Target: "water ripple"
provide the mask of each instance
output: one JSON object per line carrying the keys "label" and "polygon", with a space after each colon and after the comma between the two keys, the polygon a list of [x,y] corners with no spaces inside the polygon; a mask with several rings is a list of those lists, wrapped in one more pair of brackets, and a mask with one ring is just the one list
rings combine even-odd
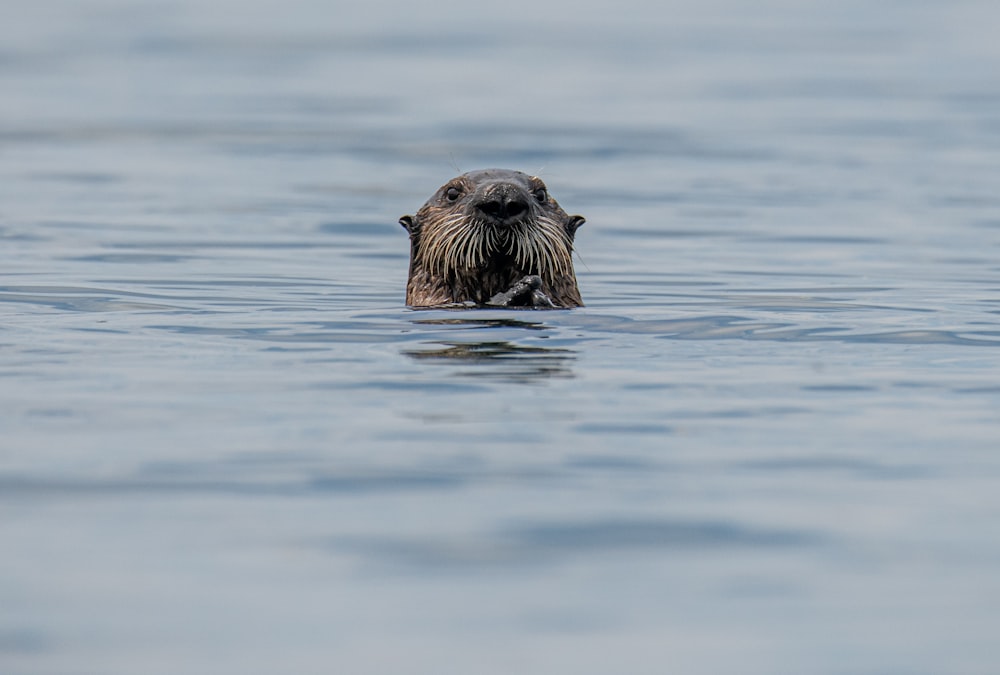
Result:
{"label": "water ripple", "polygon": [[510,526],[489,534],[450,537],[430,536],[417,539],[386,537],[338,537],[329,544],[333,551],[353,553],[370,563],[439,572],[460,569],[470,570],[558,563],[570,559],[600,555],[698,552],[708,550],[788,548],[815,546],[826,539],[816,532],[757,527],[734,521],[634,518],[527,523]]}

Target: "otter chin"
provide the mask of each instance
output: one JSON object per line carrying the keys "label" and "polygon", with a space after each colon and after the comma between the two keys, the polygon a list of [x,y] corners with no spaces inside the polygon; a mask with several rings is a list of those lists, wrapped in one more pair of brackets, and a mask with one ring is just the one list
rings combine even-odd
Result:
{"label": "otter chin", "polygon": [[568,308],[583,306],[575,276],[572,255],[576,231],[586,220],[581,216],[567,214],[550,195],[542,180],[521,172],[501,169],[488,169],[466,173],[447,182],[412,216],[403,216],[399,222],[409,232],[411,252],[405,303],[413,307],[473,306],[498,307]]}

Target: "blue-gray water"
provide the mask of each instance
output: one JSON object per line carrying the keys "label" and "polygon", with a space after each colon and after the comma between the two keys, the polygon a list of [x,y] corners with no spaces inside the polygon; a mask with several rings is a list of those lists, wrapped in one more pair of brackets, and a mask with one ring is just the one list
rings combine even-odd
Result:
{"label": "blue-gray water", "polygon": [[[167,0],[155,2],[6,2],[0,34],[0,664],[3,674],[505,673],[995,674],[1000,666],[1000,47],[997,3],[955,0],[849,2],[623,0],[615,3],[316,2]],[[396,221],[457,172],[494,165],[540,174],[566,210],[589,218],[577,237],[579,280],[587,308],[571,311],[409,311],[403,305],[408,241]]]}

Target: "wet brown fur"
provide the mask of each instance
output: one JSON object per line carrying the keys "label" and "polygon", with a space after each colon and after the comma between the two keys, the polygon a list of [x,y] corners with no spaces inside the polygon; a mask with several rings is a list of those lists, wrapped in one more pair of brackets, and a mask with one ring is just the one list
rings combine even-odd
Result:
{"label": "wet brown fur", "polygon": [[[541,291],[558,308],[583,306],[571,260],[576,229],[585,222],[582,216],[569,216],[548,193],[542,180],[516,171],[490,169],[463,174],[443,185],[414,216],[403,216],[399,222],[410,232],[411,250],[406,304],[416,307],[445,306],[462,304],[485,305],[496,294],[505,292],[526,276],[537,275],[541,280]],[[509,205],[513,215],[488,213],[483,206]]]}

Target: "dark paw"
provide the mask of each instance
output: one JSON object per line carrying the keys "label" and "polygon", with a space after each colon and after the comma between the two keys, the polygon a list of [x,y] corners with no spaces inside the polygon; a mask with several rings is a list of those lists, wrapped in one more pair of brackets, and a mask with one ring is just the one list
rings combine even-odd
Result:
{"label": "dark paw", "polygon": [[513,285],[509,290],[492,296],[485,304],[489,306],[501,307],[522,306],[555,308],[554,303],[540,290],[542,282],[538,275],[530,275],[524,277]]}

